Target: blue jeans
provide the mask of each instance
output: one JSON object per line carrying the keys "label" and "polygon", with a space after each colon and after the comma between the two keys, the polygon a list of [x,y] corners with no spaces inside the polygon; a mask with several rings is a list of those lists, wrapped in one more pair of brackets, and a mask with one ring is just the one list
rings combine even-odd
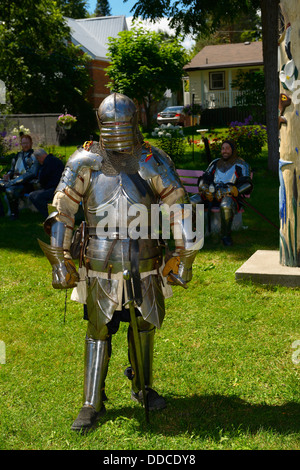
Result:
{"label": "blue jeans", "polygon": [[55,189],[56,188],[52,188],[48,189],[42,189],[34,191],[29,194],[29,199],[42,215],[46,219],[48,215],[48,209],[47,207],[48,203],[52,201],[54,195]]}

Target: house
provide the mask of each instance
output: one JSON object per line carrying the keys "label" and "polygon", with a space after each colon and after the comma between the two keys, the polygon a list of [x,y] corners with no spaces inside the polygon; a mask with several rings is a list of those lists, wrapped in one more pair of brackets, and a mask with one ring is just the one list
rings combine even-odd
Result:
{"label": "house", "polygon": [[245,72],[263,70],[263,62],[262,41],[255,42],[235,43],[230,44],[210,45],[205,47],[183,68],[186,75],[185,80],[189,82],[189,92],[184,92],[184,104],[191,104],[194,97],[194,103],[201,103],[204,109],[221,108],[233,108],[236,104],[236,99],[240,91],[232,88],[232,82],[236,77],[238,72],[241,70]]}
{"label": "house", "polygon": [[79,19],[66,18],[66,21],[71,30],[71,40],[74,45],[79,45],[82,51],[88,54],[92,59],[89,67],[89,71],[93,82],[93,86],[89,93],[89,100],[92,104],[94,108],[98,108],[103,99],[110,94],[109,89],[105,86],[108,82],[108,78],[105,74],[104,69],[108,67],[109,61],[107,57],[108,49],[108,38],[117,36],[120,31],[128,30],[127,24],[125,16],[107,16],[105,17],[98,17]]}

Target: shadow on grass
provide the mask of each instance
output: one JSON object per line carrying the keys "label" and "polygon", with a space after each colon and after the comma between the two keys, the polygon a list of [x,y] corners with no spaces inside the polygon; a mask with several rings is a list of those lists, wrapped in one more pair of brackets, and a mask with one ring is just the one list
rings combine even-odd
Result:
{"label": "shadow on grass", "polygon": [[[26,209],[21,211],[20,212],[19,219],[14,221],[9,219],[8,217],[0,217],[0,249],[9,249],[16,251],[31,253],[36,256],[45,256],[40,248],[37,240],[38,238],[47,243],[50,243],[50,238],[44,231],[43,225],[44,220],[41,214]],[[82,221],[82,212],[79,210],[75,223],[76,225]]]}
{"label": "shadow on grass", "polygon": [[29,252],[35,255],[42,255],[44,256],[38,244],[37,239],[39,238],[48,243],[49,243],[49,238],[45,233],[43,227],[43,219],[41,215],[37,213],[34,213],[28,210],[20,211],[20,216],[18,220],[13,221],[6,217],[0,218],[0,249],[11,249],[12,251]]}
{"label": "shadow on grass", "polygon": [[222,436],[231,437],[239,436],[243,433],[254,434],[263,431],[267,431],[286,435],[300,432],[300,403],[290,402],[282,405],[252,404],[235,396],[207,395],[205,396],[195,396],[187,398],[167,398],[167,407],[162,411],[150,412],[150,423],[146,423],[144,410],[137,405],[136,408],[116,409],[109,409],[98,425],[108,420],[129,419],[135,418],[139,421],[144,432],[149,428],[151,432],[171,436],[175,436],[180,434],[189,433],[195,437],[219,441]]}

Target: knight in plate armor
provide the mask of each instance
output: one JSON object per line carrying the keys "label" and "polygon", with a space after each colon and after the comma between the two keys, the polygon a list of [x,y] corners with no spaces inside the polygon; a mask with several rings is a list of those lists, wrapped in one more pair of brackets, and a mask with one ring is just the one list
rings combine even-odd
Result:
{"label": "knight in plate armor", "polygon": [[248,163],[236,155],[236,151],[234,143],[230,141],[223,141],[221,148],[221,158],[216,159],[211,162],[204,174],[200,177],[198,182],[200,199],[197,202],[203,202],[205,206],[209,211],[213,207],[219,207],[221,218],[221,235],[223,244],[226,246],[232,245],[231,229],[234,216],[238,211],[242,197],[251,193],[253,186],[251,176],[251,169]]}
{"label": "knight in plate armor", "polygon": [[0,180],[0,190],[5,191],[9,204],[12,219],[17,219],[19,215],[19,199],[25,192],[30,193],[34,188],[33,183],[37,178],[40,165],[33,153],[32,144],[32,139],[30,135],[24,134],[21,138],[21,145],[22,149],[12,161],[10,170],[3,176],[3,180]]}
{"label": "knight in plate armor", "polygon": [[[161,328],[165,313],[164,299],[172,294],[171,283],[183,285],[191,280],[193,261],[202,244],[192,244],[183,218],[173,216],[172,223],[174,227],[180,225],[182,237],[175,239],[175,250],[168,259],[164,259],[162,245],[159,239],[148,235],[151,230],[149,217],[152,206],[162,202],[170,206],[174,204],[181,208],[189,201],[169,156],[157,148],[145,143],[138,127],[137,110],[132,100],[120,93],[113,93],[102,102],[97,111],[97,117],[100,130],[100,141],[86,143],[71,156],[67,163],[50,208],[51,212],[45,222],[45,229],[51,238],[51,245],[39,242],[52,266],[54,288],[73,288],[72,299],[83,304],[86,318],[88,320],[85,347],[84,397],[83,406],[72,426],[73,431],[89,430],[105,411],[105,383],[111,351],[111,339],[118,329],[121,321],[129,321],[128,336],[128,353],[130,365],[125,374],[132,381],[131,398],[142,404],[140,375],[132,324],[129,313],[124,277],[125,270],[130,271],[135,300],[134,308],[142,360],[142,367],[149,411],[166,407],[165,399],[152,388],[152,373],[154,338],[156,328]],[[75,215],[81,202],[85,217],[79,237],[80,243],[80,257],[78,271],[75,266],[72,241]],[[138,207],[144,212],[143,224],[148,236],[140,238],[131,235],[130,228],[134,219],[132,209]],[[111,225],[108,236],[103,231],[110,216],[115,222]]]}

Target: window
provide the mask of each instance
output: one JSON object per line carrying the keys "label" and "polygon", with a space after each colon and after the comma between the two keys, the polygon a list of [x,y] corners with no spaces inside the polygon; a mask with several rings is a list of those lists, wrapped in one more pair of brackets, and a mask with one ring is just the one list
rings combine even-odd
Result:
{"label": "window", "polygon": [[225,72],[210,72],[209,74],[210,86],[210,90],[216,90],[225,89]]}

